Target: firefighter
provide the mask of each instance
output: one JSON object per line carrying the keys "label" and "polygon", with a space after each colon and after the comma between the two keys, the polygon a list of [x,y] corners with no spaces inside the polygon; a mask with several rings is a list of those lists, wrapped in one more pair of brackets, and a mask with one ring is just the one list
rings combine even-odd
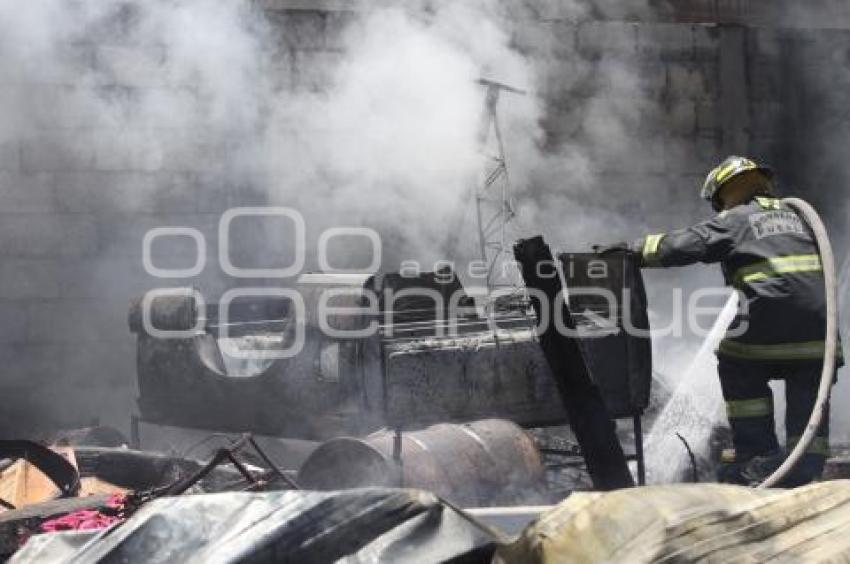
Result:
{"label": "firefighter", "polygon": [[[786,448],[789,453],[804,431],[817,397],[824,351],[826,316],[824,282],[820,258],[813,234],[802,218],[773,195],[772,171],[746,158],[731,155],[708,174],[701,193],[718,214],[712,219],[684,229],[646,236],[633,245],[642,267],[672,267],[698,263],[720,263],[727,284],[737,289],[743,305],[717,350],[719,376],[733,437],[734,453],[726,452],[717,477],[722,481],[738,483],[760,482],[785,459],[775,433],[773,397],[768,381],[781,378],[786,383]],[[820,478],[828,452],[828,407],[816,437],[801,460],[780,486],[793,487]]]}

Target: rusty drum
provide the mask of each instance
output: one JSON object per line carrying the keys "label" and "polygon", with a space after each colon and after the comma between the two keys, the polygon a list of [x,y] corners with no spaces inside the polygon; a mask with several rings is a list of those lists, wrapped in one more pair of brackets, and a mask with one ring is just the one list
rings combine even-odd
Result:
{"label": "rusty drum", "polygon": [[[393,431],[384,430],[361,439],[344,437],[329,440],[316,449],[301,467],[297,480],[302,487],[323,490],[372,486],[412,487],[430,490],[453,502],[468,506],[480,506],[532,499],[538,490],[543,476],[541,456],[532,437],[520,427],[506,420],[489,419],[463,424],[438,424],[422,430],[403,433],[399,444]],[[393,458],[394,449],[400,445],[400,461]]]}

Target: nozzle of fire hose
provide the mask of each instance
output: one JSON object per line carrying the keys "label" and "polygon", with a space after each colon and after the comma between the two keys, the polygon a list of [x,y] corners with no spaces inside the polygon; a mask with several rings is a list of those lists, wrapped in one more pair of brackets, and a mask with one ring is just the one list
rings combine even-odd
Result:
{"label": "nozzle of fire hose", "polygon": [[605,255],[617,252],[631,252],[631,248],[629,247],[628,243],[624,242],[619,242],[611,244],[594,244],[592,247],[593,252],[600,255]]}
{"label": "nozzle of fire hose", "polygon": [[837,278],[833,252],[825,226],[812,206],[803,200],[796,198],[787,198],[782,201],[801,215],[813,231],[817,244],[821,260],[826,291],[826,331],[824,357],[821,378],[816,402],[802,437],[783,463],[757,487],[768,488],[777,484],[793,470],[809,447],[823,419],[835,368],[836,353],[838,344],[838,311]]}

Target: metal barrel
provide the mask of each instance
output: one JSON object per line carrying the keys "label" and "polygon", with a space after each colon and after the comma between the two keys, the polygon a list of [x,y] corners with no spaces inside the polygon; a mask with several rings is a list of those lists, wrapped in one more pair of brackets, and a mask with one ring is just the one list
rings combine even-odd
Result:
{"label": "metal barrel", "polygon": [[394,431],[385,430],[361,439],[344,437],[329,440],[318,447],[299,469],[298,482],[302,487],[321,490],[374,486],[412,487],[429,490],[453,502],[468,506],[483,506],[534,498],[538,492],[543,478],[543,468],[540,454],[531,436],[514,423],[505,420],[490,419],[463,424],[438,424],[419,431],[402,433],[400,444],[400,464],[392,457],[397,440]]}

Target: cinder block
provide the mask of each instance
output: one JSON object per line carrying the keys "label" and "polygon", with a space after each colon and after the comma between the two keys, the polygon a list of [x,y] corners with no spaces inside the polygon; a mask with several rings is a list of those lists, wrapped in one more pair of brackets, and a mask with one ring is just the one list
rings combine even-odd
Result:
{"label": "cinder block", "polygon": [[692,59],[694,54],[694,42],[692,26],[687,24],[671,23],[642,23],[637,28],[637,41],[638,51],[642,56],[671,60]]}
{"label": "cinder block", "polygon": [[595,58],[603,55],[616,56],[636,56],[638,52],[637,44],[639,24],[622,22],[607,22],[591,21],[580,24],[577,33],[578,50],[582,55]]}
{"label": "cinder block", "polygon": [[192,175],[185,173],[88,172],[63,174],[58,177],[56,193],[59,207],[64,211],[79,213],[130,212],[151,213],[156,211],[175,213],[195,211],[197,204],[197,184]]}
{"label": "cinder block", "polygon": [[591,78],[597,91],[602,93],[637,98],[660,98],[664,91],[667,83],[666,70],[662,62],[655,61],[636,61],[627,65],[621,60],[603,57],[597,61]]}
{"label": "cinder block", "polygon": [[[121,340],[117,338],[102,342],[87,342],[84,347],[73,345],[65,345],[58,347],[60,356],[66,369],[67,381],[80,390],[86,390],[86,398],[92,400],[90,405],[99,416],[103,418],[103,405],[114,403],[122,405],[121,398],[135,398],[135,370],[136,366],[135,339],[128,331]],[[129,418],[125,411],[124,418]]]}
{"label": "cinder block", "polygon": [[570,105],[568,103],[565,105],[555,104],[549,105],[548,112],[543,124],[544,129],[550,134],[560,139],[570,138],[579,132],[586,116],[580,104]]}
{"label": "cinder block", "polygon": [[575,23],[563,21],[542,21],[534,19],[524,19],[515,21],[513,28],[512,43],[521,51],[531,57],[542,60],[551,59],[570,58],[577,57],[578,27]]}
{"label": "cinder block", "polygon": [[97,420],[102,424],[113,426],[126,433],[135,396],[134,359],[133,347],[113,342],[104,343],[90,342],[82,346],[75,344],[46,344],[12,345],[0,347],[0,360],[7,369],[4,373],[4,382],[0,391],[7,403],[1,418],[4,438],[13,438],[40,431],[50,432],[56,429],[86,426]]}
{"label": "cinder block", "polygon": [[96,68],[105,78],[108,83],[127,86],[150,87],[161,86],[174,83],[175,77],[171,76],[171,68],[168,64],[168,54],[164,46],[154,45],[135,44],[130,46],[108,45],[98,45],[94,55]]}
{"label": "cinder block", "polygon": [[781,63],[777,61],[773,64],[769,63],[754,63],[749,66],[750,78],[750,95],[753,100],[760,102],[779,101],[783,87],[782,82],[784,78]]}
{"label": "cinder block", "polygon": [[666,128],[669,134],[678,135],[692,135],[696,133],[696,114],[695,103],[691,100],[682,99],[673,102],[667,110],[665,114],[665,122]]}
{"label": "cinder block", "polygon": [[697,169],[699,172],[695,174],[684,174],[679,177],[679,186],[688,187],[694,189],[691,194],[684,194],[686,197],[682,198],[683,203],[696,204],[696,206],[692,205],[686,206],[691,209],[697,209],[700,214],[706,213],[705,203],[701,199],[689,197],[692,193],[699,193],[704,183],[705,177],[709,169],[708,167],[712,167],[715,163],[700,163],[703,167]]}
{"label": "cinder block", "polygon": [[633,134],[637,132],[637,128],[641,121],[640,111],[635,105],[633,101],[627,98],[608,96],[599,96],[589,100],[583,106],[583,113],[582,130],[591,142],[598,142],[605,145],[610,140],[612,146],[620,143],[620,137],[625,134]]}
{"label": "cinder block", "polygon": [[[836,73],[834,80],[832,82],[832,88],[825,88],[825,92],[821,93],[813,89],[806,94],[813,94],[813,100],[818,100],[818,116],[829,116],[829,130],[834,131],[840,127],[842,136],[846,134],[847,121],[850,119],[850,110],[843,96],[837,93],[847,92],[847,86],[844,84],[850,84],[850,76],[839,76],[845,73]],[[800,116],[802,119],[806,116]]]}
{"label": "cinder block", "polygon": [[179,213],[189,213],[197,211],[200,206],[200,201],[203,197],[200,193],[197,175],[189,173],[160,173],[153,176],[152,180],[154,189],[150,196],[140,203],[140,207],[156,212]]}
{"label": "cinder block", "polygon": [[717,85],[716,65],[710,64],[697,65],[690,63],[668,63],[667,68],[668,92],[669,96],[675,98],[681,97],[699,99],[711,99],[716,97],[718,92]]}
{"label": "cinder block", "polygon": [[643,135],[669,135],[667,120],[665,113],[665,107],[661,104],[651,100],[646,100],[638,99],[631,102],[633,106],[627,110],[620,110],[620,115],[624,116],[628,116],[629,120],[634,122],[637,126],[628,128],[634,133],[639,133]]}
{"label": "cinder block", "polygon": [[122,121],[125,108],[129,107],[132,98],[130,90],[116,87],[82,85],[34,85],[28,88],[26,104],[28,114],[32,120],[32,124],[47,130],[78,129],[88,130],[94,128],[115,127]]}
{"label": "cinder block", "polygon": [[21,142],[21,170],[34,172],[45,171],[70,171],[92,169],[95,160],[94,137],[90,131],[82,130],[77,131],[55,130],[48,133],[37,134],[24,138]]}
{"label": "cinder block", "polygon": [[570,58],[555,58],[535,61],[541,93],[546,100],[557,100],[563,104],[575,105],[581,102],[575,97],[589,96],[595,92],[599,86],[600,74],[598,70],[600,62],[574,57]]}
{"label": "cinder block", "polygon": [[[713,213],[710,207],[700,196],[705,177],[705,173],[701,171],[699,174],[682,173],[669,176],[669,184],[671,188],[671,207],[676,213],[676,224],[681,228],[708,219]],[[660,209],[663,218],[664,208]]]}
{"label": "cinder block", "polygon": [[193,135],[191,130],[175,130],[171,142],[167,148],[161,152],[162,158],[161,171],[193,173],[220,168],[223,151],[214,152],[204,140],[206,132]]}
{"label": "cinder block", "polygon": [[0,141],[0,171],[20,171],[20,154],[19,141],[16,139],[8,139]]}
{"label": "cinder block", "polygon": [[695,24],[691,26],[693,39],[694,51],[694,58],[697,60],[717,60],[719,53],[719,32],[716,24]]}
{"label": "cinder block", "polygon": [[752,134],[759,136],[767,136],[771,137],[777,135],[782,128],[786,110],[783,104],[776,102],[764,102],[753,106],[751,109],[752,122],[751,120]]}
{"label": "cinder block", "polygon": [[[131,300],[142,295],[150,289],[193,286],[198,287],[209,286],[210,275],[217,274],[216,258],[214,249],[209,252],[207,269],[199,276],[193,279],[163,278],[152,276],[144,270],[140,249],[137,257],[119,257],[113,256],[63,262],[61,266],[60,295],[62,300],[70,301],[93,300],[104,300],[114,303],[125,303],[128,307]],[[182,265],[190,266],[194,257],[181,257]],[[159,265],[159,259],[154,257],[155,264]]]}
{"label": "cinder block", "polygon": [[79,214],[28,213],[30,214],[0,214],[0,255],[9,256],[35,258],[60,257],[76,257],[90,255],[96,252],[98,247],[97,231],[95,223],[91,216]]}
{"label": "cinder block", "polygon": [[29,307],[28,337],[31,342],[53,343],[129,342],[129,332],[126,321],[127,302],[111,302],[100,299],[75,301],[53,300],[34,302]]}
{"label": "cinder block", "polygon": [[[611,128],[602,139],[606,136],[628,135],[642,138],[648,143],[654,143],[658,141],[657,137],[667,134],[663,108],[655,104],[645,104],[635,107],[627,114],[619,114],[612,122]],[[629,138],[628,143],[634,143],[634,139]]]}
{"label": "cinder block", "polygon": [[595,61],[584,85],[582,94],[593,97],[606,96],[629,99],[645,103],[653,103],[661,98],[666,85],[666,71],[662,63],[650,61],[635,61],[629,64],[621,60],[606,57]]}
{"label": "cinder block", "polygon": [[519,50],[528,56],[535,57],[546,57],[551,55],[553,43],[553,38],[549,30],[549,25],[544,30],[544,25],[540,22],[532,20],[519,20],[514,23],[511,30],[512,31],[511,42]]}
{"label": "cinder block", "polygon": [[91,258],[66,262],[62,264],[62,274],[60,282],[59,294],[62,300],[70,301],[86,299],[105,299],[114,301],[129,300],[142,293],[147,286],[147,278],[140,258],[107,257],[109,258]]}
{"label": "cinder block", "polygon": [[[499,15],[500,16],[511,22],[534,21],[547,22],[558,19],[563,20],[563,17],[558,17],[554,14],[555,10],[549,9],[540,2],[514,2],[499,5],[500,8]],[[427,2],[419,2],[420,5],[427,8],[428,4]]]}
{"label": "cinder block", "polygon": [[289,11],[270,13],[269,18],[274,22],[276,30],[280,35],[282,43],[297,49],[325,49],[327,46],[325,34],[326,28],[326,12],[318,10],[293,10]]}
{"label": "cinder block", "polygon": [[0,170],[0,209],[4,212],[50,212],[56,210],[54,193],[55,183],[55,175],[51,173],[21,173]]}
{"label": "cinder block", "polygon": [[195,176],[197,199],[197,212],[204,214],[220,214],[233,207],[248,206],[260,206],[269,205],[269,192],[263,178],[255,177],[250,174],[225,175],[202,173]]}
{"label": "cinder block", "polygon": [[719,65],[717,61],[697,61],[695,67],[705,82],[706,90],[700,98],[705,99],[709,98],[714,99],[719,97]]}
{"label": "cinder block", "polygon": [[[674,138],[669,138],[664,141],[664,147],[666,163],[666,169],[668,173],[676,176],[691,175],[700,176],[705,174],[714,165],[706,160],[698,151],[695,143],[692,139]],[[698,190],[695,188],[693,193],[688,195],[689,197],[697,194]],[[694,184],[695,187],[701,185],[701,180],[699,184]]]}
{"label": "cinder block", "polygon": [[275,55],[273,59],[265,65],[264,74],[269,79],[272,90],[288,92],[294,90],[296,86],[297,80],[294,60],[295,56],[293,52],[289,50],[284,50]]}
{"label": "cinder block", "polygon": [[344,61],[344,56],[341,52],[327,51],[295,50],[294,55],[296,86],[298,90],[313,92],[322,92],[327,90],[333,85],[333,81],[340,64]]}
{"label": "cinder block", "polygon": [[180,86],[182,87],[124,88],[115,87],[110,93],[109,110],[114,113],[113,126],[119,135],[118,127],[127,128],[127,123],[149,128],[147,133],[154,138],[173,143],[174,136],[173,129],[195,127],[201,124],[205,124],[209,118],[207,106],[192,86]]}
{"label": "cinder block", "polygon": [[106,130],[95,136],[93,140],[94,148],[94,168],[103,171],[155,171],[163,168],[166,137],[158,135],[161,132],[149,131],[114,131]]}
{"label": "cinder block", "polygon": [[713,101],[702,101],[697,104],[696,109],[697,131],[701,134],[713,134],[719,126],[719,121],[717,111],[717,104]]}
{"label": "cinder block", "polygon": [[[141,261],[144,236],[151,229],[161,227],[190,227],[198,229],[204,235],[208,247],[214,251],[218,236],[218,224],[221,214],[129,214],[116,213],[98,215],[98,231],[100,235],[99,257],[119,257],[132,258]],[[182,269],[192,265],[195,256],[194,245],[175,244],[171,247],[172,254],[182,261]],[[179,237],[184,243],[190,240],[186,237]],[[210,254],[209,260],[214,262],[215,256]]]}
{"label": "cinder block", "polygon": [[54,59],[41,66],[35,74],[29,74],[28,79],[41,84],[50,84],[71,85],[79,83],[80,76],[91,72],[95,66],[95,59],[94,55],[96,46],[92,41],[84,40],[66,41],[60,40],[52,43]]}
{"label": "cinder block", "polygon": [[0,303],[0,328],[0,345],[11,343],[21,343],[26,342],[28,334],[28,324],[27,305],[22,302],[1,300]]}
{"label": "cinder block", "polygon": [[8,300],[22,300],[55,298],[59,295],[60,275],[59,262],[51,260],[14,259],[7,258],[0,261],[0,298]]}
{"label": "cinder block", "polygon": [[33,124],[41,128],[57,128],[80,127],[80,116],[83,112],[78,110],[76,101],[73,97],[76,90],[72,85],[32,85],[23,103],[27,105],[27,109],[32,119]]}
{"label": "cinder block", "polygon": [[718,164],[721,158],[724,158],[728,155],[721,155],[719,151],[720,147],[720,136],[714,138],[706,137],[700,137],[695,141],[694,146],[696,154],[701,163],[707,163],[708,167],[699,173],[704,177],[707,172]]}
{"label": "cinder block", "polygon": [[[209,128],[192,127],[180,129],[164,129],[154,132],[154,136],[161,141],[158,150],[162,157],[160,169],[167,172],[210,173],[222,174],[235,166],[239,150],[249,141],[253,141],[257,138],[245,132],[230,130],[226,134],[222,131]],[[240,134],[244,134],[244,140],[240,138]]]}
{"label": "cinder block", "polygon": [[847,45],[850,40],[850,31],[842,29],[820,29],[815,33],[811,30],[797,30],[793,36],[794,41],[793,45],[795,53],[802,61],[821,62],[827,65],[846,64]]}
{"label": "cinder block", "polygon": [[777,59],[781,54],[781,33],[778,29],[763,27],[754,27],[749,30],[748,37],[748,52],[749,56],[755,59]]}
{"label": "cinder block", "polygon": [[2,394],[8,405],[4,410],[19,402],[30,400],[35,392],[42,391],[49,388],[62,380],[63,368],[63,357],[56,348],[42,343],[6,343],[0,345],[0,361],[3,367]]}
{"label": "cinder block", "polygon": [[665,159],[663,143],[651,142],[644,137],[628,136],[607,140],[600,138],[589,148],[594,166],[601,172],[639,174],[654,174],[663,173],[665,168]]}
{"label": "cinder block", "polygon": [[324,48],[332,50],[343,50],[346,46],[348,34],[356,32],[354,28],[357,24],[360,17],[358,14],[352,11],[329,11],[325,13],[324,39],[325,37]]}
{"label": "cinder block", "polygon": [[[527,7],[527,11],[532,13],[527,17],[548,21],[558,21],[573,22],[582,21],[590,19],[589,7],[586,3],[570,2],[524,2],[519,4],[523,4]],[[605,6],[606,10],[610,10],[610,6]],[[607,19],[616,19],[612,17]]]}

